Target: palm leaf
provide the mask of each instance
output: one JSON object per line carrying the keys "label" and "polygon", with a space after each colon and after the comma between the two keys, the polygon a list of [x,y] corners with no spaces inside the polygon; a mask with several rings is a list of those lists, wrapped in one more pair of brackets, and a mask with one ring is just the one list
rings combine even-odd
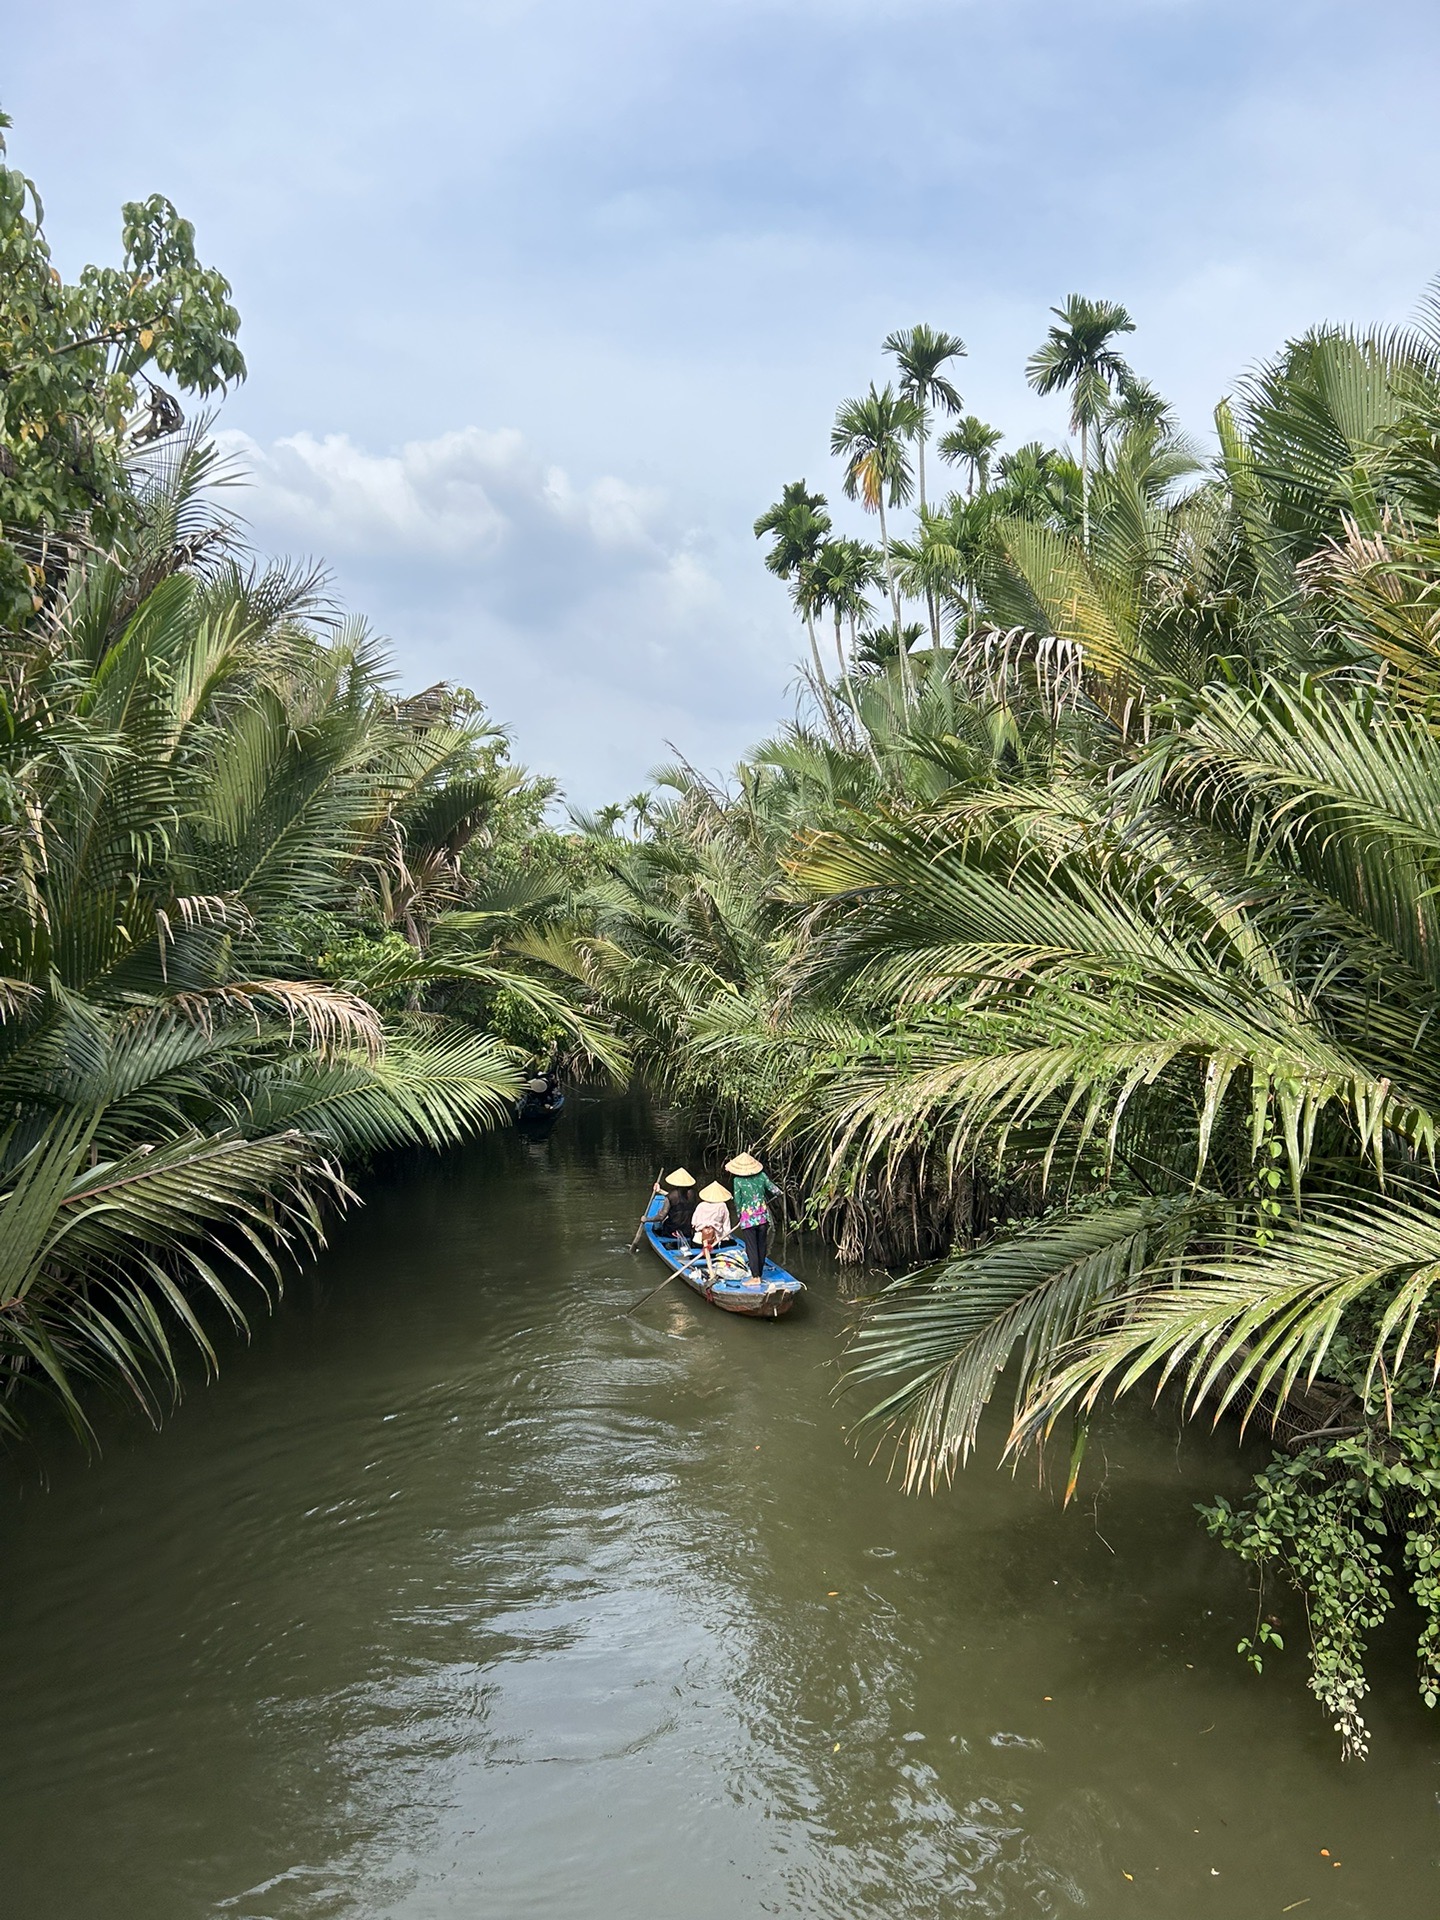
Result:
{"label": "palm leaf", "polygon": [[896,1379],[900,1383],[867,1409],[853,1432],[892,1434],[902,1449],[907,1490],[952,1474],[974,1448],[980,1418],[1005,1367],[1018,1358],[1016,1413],[1094,1312],[1159,1262],[1173,1262],[1193,1234],[1213,1230],[1218,1216],[1214,1200],[1181,1199],[1138,1201],[1041,1221],[893,1285],[868,1307],[851,1344],[847,1381],[859,1387]]}

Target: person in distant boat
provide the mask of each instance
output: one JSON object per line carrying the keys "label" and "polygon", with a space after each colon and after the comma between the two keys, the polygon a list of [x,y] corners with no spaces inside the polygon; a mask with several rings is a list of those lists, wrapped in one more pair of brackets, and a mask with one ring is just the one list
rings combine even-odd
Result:
{"label": "person in distant boat", "polygon": [[731,1218],[727,1204],[731,1197],[730,1191],[718,1182],[712,1182],[700,1191],[699,1200],[694,1210],[692,1225],[694,1243],[711,1252],[730,1237],[732,1230]]}
{"label": "person in distant boat", "polygon": [[770,1180],[760,1160],[746,1151],[725,1163],[725,1171],[734,1177],[733,1196],[737,1209],[740,1238],[744,1244],[751,1278],[749,1284],[758,1284],[763,1276],[768,1245],[769,1215],[766,1203],[768,1195],[779,1193],[779,1189]]}
{"label": "person in distant boat", "polygon": [[679,1243],[689,1242],[693,1228],[693,1218],[697,1203],[695,1178],[683,1166],[663,1177],[663,1184],[657,1184],[655,1191],[664,1195],[663,1203],[653,1223],[657,1233],[673,1237]]}
{"label": "person in distant boat", "polygon": [[537,1120],[549,1117],[557,1110],[550,1081],[546,1077],[536,1076],[524,1082],[518,1104],[518,1115],[523,1120]]}

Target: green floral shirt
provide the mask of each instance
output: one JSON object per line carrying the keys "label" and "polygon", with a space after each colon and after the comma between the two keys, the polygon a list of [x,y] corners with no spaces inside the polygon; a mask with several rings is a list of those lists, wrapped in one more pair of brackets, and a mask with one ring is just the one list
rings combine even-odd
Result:
{"label": "green floral shirt", "polygon": [[763,1170],[756,1175],[733,1175],[733,1194],[738,1216],[738,1223],[742,1228],[768,1224],[768,1212],[765,1202],[767,1194],[778,1194],[779,1190]]}

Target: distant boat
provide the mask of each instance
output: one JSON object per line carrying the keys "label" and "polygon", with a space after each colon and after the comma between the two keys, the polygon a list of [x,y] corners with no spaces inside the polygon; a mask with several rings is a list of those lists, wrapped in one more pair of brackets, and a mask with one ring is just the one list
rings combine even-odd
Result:
{"label": "distant boat", "polygon": [[678,1247],[660,1237],[653,1223],[664,1197],[655,1195],[645,1216],[644,1234],[651,1247],[690,1289],[723,1311],[755,1317],[778,1318],[788,1312],[798,1296],[805,1291],[804,1283],[767,1258],[760,1282],[751,1281],[743,1243],[734,1238],[715,1248],[708,1264],[701,1249],[684,1242]]}
{"label": "distant boat", "polygon": [[547,1132],[553,1128],[564,1109],[566,1096],[563,1092],[557,1091],[546,1096],[523,1091],[515,1103],[515,1123],[518,1128],[533,1135]]}

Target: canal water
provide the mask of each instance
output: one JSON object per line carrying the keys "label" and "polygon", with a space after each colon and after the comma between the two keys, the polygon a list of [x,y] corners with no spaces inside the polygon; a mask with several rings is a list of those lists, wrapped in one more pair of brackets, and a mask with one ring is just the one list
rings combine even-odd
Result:
{"label": "canal water", "polygon": [[661,1150],[643,1115],[601,1101],[577,1105],[547,1144],[502,1137],[386,1176],[280,1311],[158,1434],[117,1422],[93,1465],[62,1444],[14,1467],[0,1492],[5,1657],[0,1665],[0,1911],[14,1920],[626,1920],[939,1920],[942,1915],[1426,1919],[1440,1911],[1440,1724],[1412,1699],[1402,1630],[1381,1650],[1369,1765],[1342,1767],[1293,1649],[1261,1681],[1233,1653],[1254,1616],[1245,1571],[1207,1542],[1190,1504],[1244,1480],[1229,1442],[1186,1439],[1137,1407],[1092,1445],[1087,1496],[1072,1509],[985,1461],[939,1498],[909,1499],[846,1447],[833,1363],[848,1311],[843,1280],[821,1250],[787,1249],[812,1290],[799,1312],[778,1325],[729,1319],[672,1285],[632,1317],[624,1309],[660,1275],[625,1247]]}

